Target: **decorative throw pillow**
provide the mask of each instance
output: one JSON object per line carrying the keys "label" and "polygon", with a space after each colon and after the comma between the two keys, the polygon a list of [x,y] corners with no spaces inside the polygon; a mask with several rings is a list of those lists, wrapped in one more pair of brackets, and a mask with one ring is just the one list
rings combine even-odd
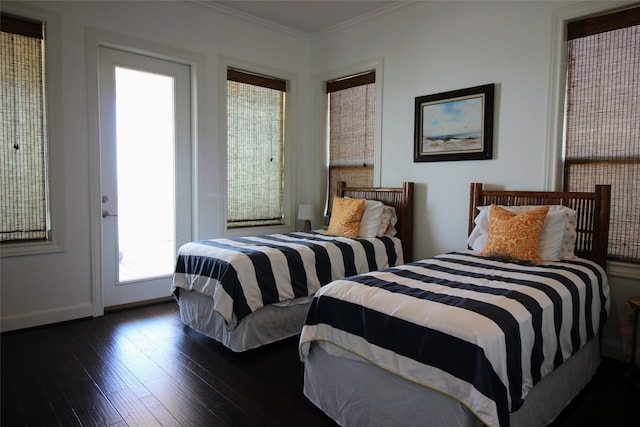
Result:
{"label": "decorative throw pillow", "polygon": [[486,248],[479,254],[483,256],[504,258],[530,262],[538,264],[542,263],[540,256],[540,243],[545,221],[549,206],[544,206],[526,211],[518,214],[513,213],[496,205],[491,205],[490,229]]}
{"label": "decorative throw pillow", "polygon": [[360,222],[364,211],[365,199],[347,199],[335,196],[333,200],[332,212],[327,232],[330,235],[347,237],[352,238],[357,238],[359,234]]}

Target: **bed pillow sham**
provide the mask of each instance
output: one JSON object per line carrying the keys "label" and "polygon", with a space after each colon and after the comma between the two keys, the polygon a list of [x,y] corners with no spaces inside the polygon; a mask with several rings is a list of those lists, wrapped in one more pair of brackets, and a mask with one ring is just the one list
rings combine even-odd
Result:
{"label": "bed pillow sham", "polygon": [[490,209],[491,214],[489,232],[486,247],[480,252],[481,256],[522,261],[540,264],[544,261],[540,257],[541,236],[544,228],[549,206],[544,206],[518,213],[512,212],[493,204]]}
{"label": "bed pillow sham", "polygon": [[384,205],[382,202],[373,200],[366,200],[365,202],[364,211],[360,222],[359,237],[371,238],[376,237],[381,224],[382,216]]}
{"label": "bed pillow sham", "polygon": [[[546,218],[540,244],[540,258],[544,261],[556,261],[564,259],[571,259],[576,258],[574,251],[577,236],[575,228],[577,215],[576,211],[565,206],[559,205],[551,205]],[[471,249],[478,251],[482,251],[486,246],[489,232],[490,210],[488,205],[478,207],[479,212],[475,220],[475,226],[468,239],[468,244]],[[519,213],[540,207],[541,206],[529,205],[527,206],[499,206],[513,213]]]}
{"label": "bed pillow sham", "polygon": [[396,236],[397,232],[395,226],[397,223],[397,215],[394,207],[386,205],[384,205],[382,211],[381,220],[379,224],[379,228],[377,234],[378,237],[385,236],[392,237]]}
{"label": "bed pillow sham", "polygon": [[327,231],[327,234],[337,236],[353,238],[357,238],[360,230],[360,222],[364,211],[365,199],[347,199],[335,196],[333,200],[332,213]]}
{"label": "bed pillow sham", "polygon": [[578,257],[575,254],[575,249],[577,238],[577,234],[576,230],[577,224],[577,212],[574,210],[569,208],[565,208],[566,219],[565,224],[565,229],[563,235],[563,239],[559,259],[574,259]]}

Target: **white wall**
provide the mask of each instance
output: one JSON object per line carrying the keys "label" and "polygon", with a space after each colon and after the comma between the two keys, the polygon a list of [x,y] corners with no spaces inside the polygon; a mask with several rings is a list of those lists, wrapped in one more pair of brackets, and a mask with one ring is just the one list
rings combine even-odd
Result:
{"label": "white wall", "polygon": [[[587,6],[579,2],[543,1],[486,2],[482,1],[425,2],[418,1],[394,12],[312,40],[312,70],[316,78],[331,71],[379,58],[384,60],[381,186],[399,186],[404,180],[417,183],[414,228],[414,257],[418,259],[466,247],[469,194],[469,183],[483,182],[497,189],[542,190],[554,182],[552,166],[547,167],[548,150],[555,150],[558,141],[551,141],[555,124],[548,116],[558,100],[554,81],[556,45],[562,38],[556,31],[559,16],[566,18],[580,16],[616,6],[610,2],[588,2]],[[496,83],[493,160],[413,163],[414,97],[481,85]],[[614,265],[608,269],[611,282],[612,304],[611,315],[605,329],[603,351],[610,356],[620,358],[627,354],[630,334],[630,314],[626,301],[629,295],[640,294],[639,270]]]}
{"label": "white wall", "polygon": [[[216,237],[222,233],[225,159],[221,154],[220,135],[220,85],[226,78],[221,62],[228,58],[270,69],[281,70],[295,77],[296,89],[291,100],[295,108],[295,116],[292,139],[287,142],[296,155],[304,156],[305,149],[296,147],[308,141],[309,115],[304,102],[309,85],[309,42],[306,38],[268,28],[218,12],[214,9],[184,2],[148,1],[100,2],[96,1],[30,2],[20,1],[16,6],[48,10],[58,15],[61,26],[61,90],[62,142],[60,156],[64,165],[61,175],[64,199],[62,213],[63,251],[58,253],[1,258],[1,328],[5,331],[92,315],[102,310],[94,306],[92,256],[97,250],[95,244],[101,219],[91,218],[91,207],[100,206],[99,196],[89,185],[98,176],[95,170],[96,139],[91,126],[98,118],[89,115],[96,100],[87,77],[87,46],[89,33],[112,36],[119,41],[130,40],[132,45],[152,46],[164,51],[181,54],[196,63],[198,112],[197,121],[198,154],[196,179],[199,228],[193,238]],[[305,194],[312,180],[299,183],[292,179],[295,191]],[[299,161],[294,158],[291,164],[298,165]]]}
{"label": "white wall", "polygon": [[[89,176],[89,122],[96,119],[87,115],[87,80],[84,33],[88,27],[185,51],[198,59],[198,215],[200,222],[198,237],[214,237],[220,234],[223,191],[220,172],[219,91],[221,57],[230,57],[295,74],[298,78],[294,132],[295,162],[295,202],[323,205],[321,179],[322,129],[317,88],[319,76],[371,61],[383,60],[382,139],[381,185],[396,186],[407,180],[416,182],[415,241],[414,256],[420,258],[466,247],[469,182],[478,181],[503,189],[541,189],[550,180],[546,169],[549,126],[549,108],[555,101],[551,88],[552,36],[555,10],[572,2],[523,1],[415,2],[392,12],[309,40],[227,16],[207,8],[169,2],[44,2],[35,5],[59,12],[62,25],[62,94],[64,181],[64,249],[63,253],[2,259],[2,330],[7,330],[73,318],[92,314],[91,230]],[[414,97],[485,84],[496,83],[494,143],[494,159],[479,161],[413,163]],[[621,329],[626,330],[628,315],[624,302],[630,293],[640,293],[640,282],[634,269],[623,279],[613,278],[614,308],[604,336],[615,356],[622,353]]]}
{"label": "white wall", "polygon": [[[544,182],[546,146],[549,68],[551,41],[551,11],[558,5],[553,2],[417,2],[391,14],[313,41],[313,71],[318,73],[372,58],[384,57],[382,149],[381,185],[398,185],[403,181],[416,181],[417,203],[415,214],[415,257],[426,257],[465,246],[467,213],[470,181],[481,181],[494,186],[515,189],[541,189]],[[413,163],[414,97],[481,85],[496,83],[495,104],[494,154],[493,160]]]}

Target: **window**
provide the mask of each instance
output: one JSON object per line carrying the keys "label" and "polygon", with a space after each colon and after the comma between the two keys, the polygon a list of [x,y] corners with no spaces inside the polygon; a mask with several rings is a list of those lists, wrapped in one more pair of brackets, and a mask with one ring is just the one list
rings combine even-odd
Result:
{"label": "window", "polygon": [[3,13],[1,17],[1,50],[0,58],[1,99],[2,105],[0,115],[0,190],[2,194],[0,205],[0,242],[46,241],[51,237],[48,170],[47,115],[45,98],[44,27],[42,22],[25,19]]}
{"label": "window", "polygon": [[640,8],[636,8],[574,22],[568,24],[568,57],[567,94],[564,157],[564,189],[570,191],[589,191],[597,184],[612,184],[611,216],[609,240],[609,259],[640,263],[640,55]]}
{"label": "window", "polygon": [[286,81],[235,69],[227,69],[227,159],[227,228],[258,226],[280,225],[284,223],[283,199],[284,195],[284,145]]}
{"label": "window", "polygon": [[375,70],[326,82],[326,91],[328,95],[328,199],[327,212],[331,209],[332,197],[336,191],[336,182],[345,181],[350,186],[356,187],[363,186],[369,187],[373,186],[376,116],[376,103]]}

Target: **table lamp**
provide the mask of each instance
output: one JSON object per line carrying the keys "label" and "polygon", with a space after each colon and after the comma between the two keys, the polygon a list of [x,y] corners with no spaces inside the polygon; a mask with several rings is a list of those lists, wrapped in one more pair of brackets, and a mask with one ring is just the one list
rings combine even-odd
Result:
{"label": "table lamp", "polygon": [[298,209],[298,213],[297,220],[304,220],[304,226],[303,231],[307,232],[311,230],[311,221],[315,216],[315,206],[311,204],[301,204]]}

